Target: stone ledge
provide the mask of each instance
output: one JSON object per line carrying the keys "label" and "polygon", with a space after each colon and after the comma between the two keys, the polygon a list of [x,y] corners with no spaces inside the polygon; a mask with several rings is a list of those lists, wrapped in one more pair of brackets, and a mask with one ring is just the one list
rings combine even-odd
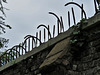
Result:
{"label": "stone ledge", "polygon": [[100,22],[100,13],[97,14],[87,20],[88,22],[88,24],[87,25],[83,25],[82,29],[89,29],[93,27],[98,25]]}
{"label": "stone ledge", "polygon": [[73,26],[72,28],[69,29],[65,32],[60,34],[56,37],[52,39],[51,39],[48,41],[42,44],[38,47],[34,48],[33,50],[29,52],[24,55],[23,55],[16,59],[12,61],[7,64],[6,64],[1,67],[0,66],[0,71],[2,71],[11,66],[21,61],[26,59],[31,56],[39,52],[44,50],[49,47],[52,46],[57,43],[63,40],[68,37],[70,37],[70,33],[71,35],[74,30]]}
{"label": "stone ledge", "polygon": [[[41,51],[46,50],[46,48],[47,48],[54,45],[59,42],[65,39],[66,38],[70,37],[70,36],[75,29],[76,28],[72,27],[71,28],[66,31],[67,32],[62,33],[58,36],[52,39],[51,39],[47,42],[42,44],[38,47],[33,49],[33,50],[29,52],[24,55],[23,55],[16,59],[12,61],[7,64],[6,64],[1,67],[0,66],[0,71],[2,71],[8,68],[9,67],[10,67],[15,64],[16,64],[21,61],[24,60],[33,55],[40,52]],[[88,24],[87,25],[83,25],[83,28],[81,29],[87,29],[95,26],[97,26],[95,25],[100,23],[100,13],[98,13],[98,14],[94,16],[89,19],[88,20]]]}

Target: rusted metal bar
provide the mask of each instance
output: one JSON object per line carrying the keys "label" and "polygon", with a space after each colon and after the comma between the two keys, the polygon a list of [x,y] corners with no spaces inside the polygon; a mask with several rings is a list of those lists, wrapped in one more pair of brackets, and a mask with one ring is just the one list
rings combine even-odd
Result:
{"label": "rusted metal bar", "polygon": [[45,27],[44,30],[44,43],[46,39]]}
{"label": "rusted metal bar", "polygon": [[13,60],[12,55],[12,48],[11,51],[11,62]]}
{"label": "rusted metal bar", "polygon": [[79,9],[80,7],[83,12],[86,20],[87,18],[86,13],[84,9],[78,4],[74,2],[70,2],[64,5],[67,6],[70,4],[73,4],[79,7]]}
{"label": "rusted metal bar", "polygon": [[55,24],[53,27],[53,39],[55,35]]}
{"label": "rusted metal bar", "polygon": [[[37,47],[38,41],[36,38],[36,44],[34,39],[34,42],[35,46]],[[38,39],[38,32],[36,32],[36,36]]]}
{"label": "rusted metal bar", "polygon": [[[21,50],[22,46],[20,45],[18,45],[18,47],[16,47],[17,54],[18,52],[20,57],[21,53]],[[19,53],[17,50],[19,47]]]}
{"label": "rusted metal bar", "polygon": [[68,10],[68,23],[70,29],[70,12]]}
{"label": "rusted metal bar", "polygon": [[7,55],[8,61],[9,62],[10,61],[9,57],[10,58],[9,52]]}
{"label": "rusted metal bar", "polygon": [[[83,19],[83,11],[82,9],[81,11],[81,19]],[[82,8],[83,10],[83,5],[82,3]]]}
{"label": "rusted metal bar", "polygon": [[40,41],[41,39],[41,31],[40,29],[39,36]]}
{"label": "rusted metal bar", "polygon": [[[15,55],[17,59],[17,56],[18,58],[17,53],[17,46],[15,50],[16,52],[15,54],[16,54],[16,55]],[[19,51],[20,53],[20,50]]]}
{"label": "rusted metal bar", "polygon": [[59,21],[57,19],[57,23],[58,31],[58,36],[59,34]]}
{"label": "rusted metal bar", "polygon": [[[33,48],[34,42],[33,44],[34,38],[32,38],[32,50]],[[36,48],[36,45],[35,46]]]}
{"label": "rusted metal bar", "polygon": [[48,27],[46,25],[42,24],[40,24],[37,28],[37,29],[41,27],[45,27],[48,31],[50,38],[52,38],[51,34]]}
{"label": "rusted metal bar", "polygon": [[22,55],[24,54],[24,50],[23,47],[24,49],[23,43],[23,41],[21,45],[22,47]]}
{"label": "rusted metal bar", "polygon": [[28,51],[30,51],[30,37],[28,40]]}
{"label": "rusted metal bar", "polygon": [[60,16],[61,22],[61,27],[62,27],[61,29],[64,33],[64,26],[62,16]]}
{"label": "rusted metal bar", "polygon": [[[49,39],[50,34],[49,31],[50,33],[50,28],[48,24],[48,41]],[[50,38],[51,40],[51,37]]]}
{"label": "rusted metal bar", "polygon": [[[40,43],[41,44],[42,43],[41,40],[36,37],[31,35],[27,35],[25,38],[26,40],[30,38],[34,38],[38,40]],[[40,30],[40,35],[41,35],[41,31]],[[41,36],[40,36],[40,37],[41,37]]]}
{"label": "rusted metal bar", "polygon": [[[62,29],[62,22],[61,21],[59,22],[60,26],[59,25],[60,32],[58,33],[61,33]],[[60,18],[61,18],[61,17],[60,16]]]}
{"label": "rusted metal bar", "polygon": [[74,25],[76,25],[76,21],[74,11],[73,7],[72,9],[72,13],[73,17]]}
{"label": "rusted metal bar", "polygon": [[9,61],[9,55],[10,57],[9,53],[6,53],[7,64]]}
{"label": "rusted metal bar", "polygon": [[25,39],[25,53],[27,53],[27,41]]}
{"label": "rusted metal bar", "polygon": [[12,53],[13,55],[12,56],[14,61],[14,55],[15,55],[14,51]]}
{"label": "rusted metal bar", "polygon": [[11,61],[11,55],[9,50],[8,55],[9,61],[7,62]]}
{"label": "rusted metal bar", "polygon": [[96,2],[96,0],[94,0],[95,12],[96,14],[98,12]]}
{"label": "rusted metal bar", "polygon": [[[60,21],[59,23],[60,27],[59,25],[59,31],[60,29],[59,33],[61,33],[62,29],[62,22]],[[61,20],[61,17],[60,18]]]}
{"label": "rusted metal bar", "polygon": [[7,53],[5,56],[5,64],[7,64]]}
{"label": "rusted metal bar", "polygon": [[61,26],[61,23],[59,17],[55,14],[56,13],[50,12],[48,13],[53,15],[57,18],[57,22],[58,34],[59,36],[59,22]]}

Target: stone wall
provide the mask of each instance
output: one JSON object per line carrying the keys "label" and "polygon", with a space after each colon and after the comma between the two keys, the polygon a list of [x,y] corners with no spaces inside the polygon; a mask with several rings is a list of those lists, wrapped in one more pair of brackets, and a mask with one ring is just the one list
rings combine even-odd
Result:
{"label": "stone wall", "polygon": [[[79,39],[84,39],[84,36],[83,36],[85,33],[85,40],[83,40],[84,42],[83,46],[80,47],[76,44],[79,43],[80,43],[80,41],[76,43],[73,44],[75,45],[71,44],[71,48],[69,52],[61,58],[57,60],[58,61],[44,68],[42,68],[41,73],[41,75],[100,75],[100,25],[99,27],[100,23],[97,23],[96,25],[87,29],[83,30],[82,29],[82,33],[80,37],[79,35]],[[60,63],[57,62],[60,60]]]}
{"label": "stone wall", "polygon": [[43,61],[49,52],[52,48],[53,47],[49,48],[46,48],[48,49],[38,53],[37,54],[30,57],[16,64],[12,63],[13,64],[15,65],[9,67],[2,71],[0,71],[0,75],[36,75],[38,73],[38,69],[40,65]]}
{"label": "stone wall", "polygon": [[[54,44],[50,46],[49,46],[43,50],[40,51],[32,55],[31,55],[24,59],[24,58],[18,62],[15,61],[17,60],[12,61],[12,65],[10,64],[11,65],[7,67],[3,66],[0,68],[1,69],[3,70],[0,70],[0,75],[100,75],[100,13],[99,16],[98,20],[94,21],[90,20],[87,22],[91,22],[87,25],[87,28],[83,26],[84,30],[83,28],[82,33],[79,37],[78,35],[78,38],[83,41],[78,41],[77,44],[75,42],[74,45],[70,43],[70,50],[59,58],[53,63],[50,64],[50,65],[40,68],[41,65],[44,61],[48,55],[52,50],[56,44]],[[83,42],[82,46],[76,45],[81,42],[82,44]],[[73,37],[70,33],[70,38],[74,38]],[[31,54],[29,53],[25,54],[27,55]],[[84,36],[85,33],[85,38]],[[57,52],[55,55],[56,56]],[[51,55],[50,58],[52,57]],[[95,20],[95,18],[93,19]],[[57,43],[59,43],[58,41]],[[42,48],[41,46],[40,48]],[[1,68],[3,67],[3,69]],[[98,15],[97,16],[98,18]],[[83,39],[85,40],[82,40]]]}

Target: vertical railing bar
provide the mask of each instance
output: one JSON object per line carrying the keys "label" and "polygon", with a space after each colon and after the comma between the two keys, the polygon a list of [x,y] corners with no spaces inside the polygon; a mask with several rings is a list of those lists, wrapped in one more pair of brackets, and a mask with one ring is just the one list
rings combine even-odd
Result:
{"label": "vertical railing bar", "polygon": [[[32,38],[32,50],[33,48],[33,44],[34,38]],[[35,44],[35,46],[36,46],[36,45]]]}
{"label": "vertical railing bar", "polygon": [[61,21],[61,24],[63,32],[64,32],[64,28],[62,16],[60,17]]}
{"label": "vertical railing bar", "polygon": [[12,49],[11,50],[11,62],[13,60],[13,56]]}
{"label": "vertical railing bar", "polygon": [[49,24],[48,26],[48,41],[49,39],[49,35],[50,37],[49,30],[50,32]]}
{"label": "vertical railing bar", "polygon": [[97,13],[98,10],[97,9],[96,0],[94,0],[95,12]]}
{"label": "vertical railing bar", "polygon": [[[19,57],[21,54],[21,46],[19,44]],[[16,50],[17,52],[17,47]]]}
{"label": "vertical railing bar", "polygon": [[13,61],[14,59],[14,50],[13,52]]}
{"label": "vertical railing bar", "polygon": [[[74,9],[72,7],[72,13],[73,17],[74,25],[76,25],[76,19],[75,18]],[[82,9],[82,14],[80,15],[83,15],[83,11]]]}
{"label": "vertical railing bar", "polygon": [[28,51],[30,51],[30,37],[28,40]]}
{"label": "vertical railing bar", "polygon": [[9,52],[7,58],[8,56],[8,63],[10,59],[9,60],[10,57]]}
{"label": "vertical railing bar", "polygon": [[8,57],[8,53],[6,54],[7,62],[8,64],[8,59],[9,61]]}
{"label": "vertical railing bar", "polygon": [[[17,57],[17,46],[15,50],[16,52],[16,59]],[[19,52],[20,52],[20,51],[19,50]]]}
{"label": "vertical railing bar", "polygon": [[10,59],[11,56],[8,52],[8,61],[9,63]]}
{"label": "vertical railing bar", "polygon": [[11,62],[13,60],[12,57],[12,48],[11,51]]}
{"label": "vertical railing bar", "polygon": [[27,53],[27,40],[25,40],[25,53]]}
{"label": "vertical railing bar", "polygon": [[7,57],[8,53],[6,53],[6,60],[7,58],[6,62],[7,64],[8,62],[8,57]]}
{"label": "vertical railing bar", "polygon": [[9,60],[10,62],[12,58],[11,57],[11,52],[9,50]]}
{"label": "vertical railing bar", "polygon": [[45,31],[45,27],[44,29],[44,43],[45,41],[46,34]]}
{"label": "vertical railing bar", "polygon": [[24,49],[23,45],[23,41],[21,45],[22,49],[21,47],[22,51],[22,56],[23,54],[23,49],[24,51],[23,47]]}
{"label": "vertical railing bar", "polygon": [[[60,19],[59,24],[59,28],[61,34],[62,28],[62,24]],[[60,18],[61,20],[61,17]]]}
{"label": "vertical railing bar", "polygon": [[7,64],[9,61],[8,52],[7,55]]}
{"label": "vertical railing bar", "polygon": [[[36,46],[37,48],[38,41],[36,38]],[[38,33],[37,31],[36,36],[38,39]],[[35,41],[34,42],[35,44]]]}
{"label": "vertical railing bar", "polygon": [[8,59],[7,58],[7,52],[6,54],[6,58],[5,56],[6,60],[5,60],[7,64]]}
{"label": "vertical railing bar", "polygon": [[70,29],[70,12],[68,10],[68,23]]}
{"label": "vertical railing bar", "polygon": [[[82,9],[81,11],[81,21],[83,18],[83,11]],[[82,8],[83,10],[83,5],[82,3]]]}
{"label": "vertical railing bar", "polygon": [[58,32],[58,36],[59,34],[59,21],[57,20]]}
{"label": "vertical railing bar", "polygon": [[53,39],[55,35],[55,24],[53,27]]}
{"label": "vertical railing bar", "polygon": [[41,31],[40,29],[39,36],[40,42],[41,40]]}

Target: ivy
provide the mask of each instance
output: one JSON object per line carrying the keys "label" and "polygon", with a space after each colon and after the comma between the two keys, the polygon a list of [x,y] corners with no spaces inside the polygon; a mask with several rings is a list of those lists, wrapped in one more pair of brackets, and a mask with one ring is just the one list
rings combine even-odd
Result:
{"label": "ivy", "polygon": [[83,31],[82,29],[82,25],[86,25],[88,23],[87,19],[82,19],[81,21],[80,19],[80,23],[79,21],[75,27],[75,31],[72,33],[71,37],[72,36],[70,41],[71,47],[71,52],[73,55],[73,57],[79,57],[79,54],[80,56],[83,50],[83,48],[86,43],[86,41],[88,37],[87,36],[87,32]]}

